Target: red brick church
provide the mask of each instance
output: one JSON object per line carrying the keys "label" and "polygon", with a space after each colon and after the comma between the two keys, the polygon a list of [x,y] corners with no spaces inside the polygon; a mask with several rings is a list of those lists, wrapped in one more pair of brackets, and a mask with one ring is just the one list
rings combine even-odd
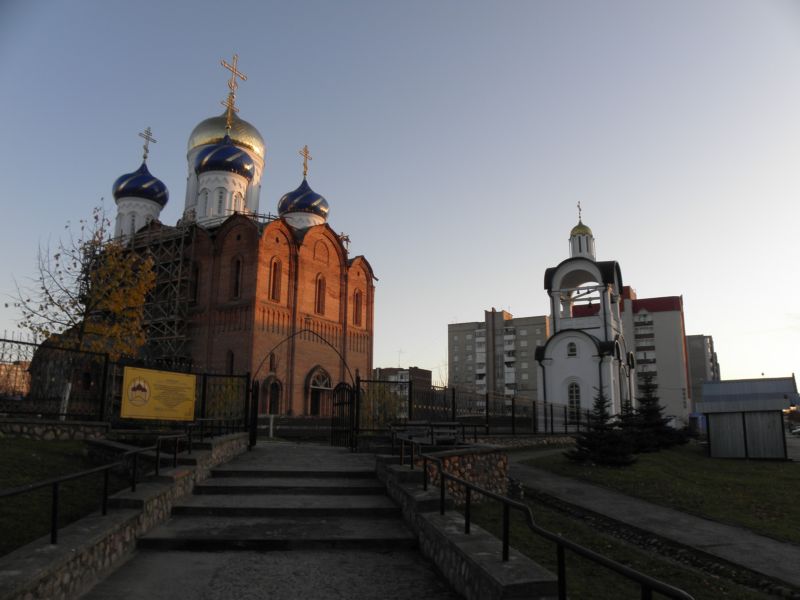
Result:
{"label": "red brick church", "polygon": [[291,415],[326,414],[326,390],[371,372],[373,347],[374,272],[364,256],[350,256],[348,238],[335,232],[327,222],[329,209],[326,199],[312,190],[307,182],[309,151],[303,148],[303,180],[298,188],[284,195],[278,202],[277,215],[259,213],[260,180],[265,166],[265,143],[256,128],[236,115],[235,95],[238,72],[235,56],[233,64],[222,63],[232,72],[225,114],[204,120],[190,134],[187,157],[189,170],[183,216],[175,226],[163,225],[157,220],[168,199],[167,187],[149,172],[146,162],[151,133],[145,130],[145,159],[138,170],[117,179],[112,190],[117,204],[116,234],[140,250],[150,252],[156,258],[157,288],[146,310],[148,345],[145,352],[155,359],[190,361],[196,371],[248,374],[261,385],[260,412]]}

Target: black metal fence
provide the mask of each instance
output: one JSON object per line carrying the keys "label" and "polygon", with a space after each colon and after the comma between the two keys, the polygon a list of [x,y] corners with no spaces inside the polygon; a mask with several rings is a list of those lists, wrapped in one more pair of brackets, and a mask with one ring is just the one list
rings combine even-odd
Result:
{"label": "black metal fence", "polygon": [[585,430],[590,417],[590,410],[564,404],[540,401],[524,396],[508,396],[492,393],[478,393],[452,388],[422,385],[409,381],[360,380],[359,431],[375,431],[387,428],[390,424],[405,420],[424,421],[457,421],[480,426],[486,434],[569,434]]}
{"label": "black metal fence", "polygon": [[[150,364],[140,361],[111,362],[107,354],[62,348],[45,342],[41,344],[11,339],[0,339],[0,414],[17,417],[36,417],[50,419],[97,421],[111,422],[115,426],[142,426],[143,422],[120,418],[124,366],[130,366],[164,370],[162,364]],[[195,419],[208,424],[210,429],[222,423],[227,428],[245,427],[249,417],[248,402],[249,375],[195,373],[196,383]],[[147,426],[162,426],[162,422],[146,421]]]}

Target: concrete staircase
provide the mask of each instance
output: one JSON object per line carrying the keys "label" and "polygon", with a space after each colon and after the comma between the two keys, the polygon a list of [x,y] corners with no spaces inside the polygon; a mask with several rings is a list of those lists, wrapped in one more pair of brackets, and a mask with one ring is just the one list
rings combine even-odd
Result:
{"label": "concrete staircase", "polygon": [[229,550],[296,550],[319,549],[400,550],[416,548],[416,537],[403,522],[399,509],[386,495],[384,487],[376,478],[373,458],[322,448],[292,455],[292,445],[270,445],[274,455],[266,465],[263,455],[258,463],[250,464],[246,455],[224,467],[213,470],[211,478],[196,487],[192,496],[174,505],[171,519],[138,540],[138,547],[143,550],[218,551]]}

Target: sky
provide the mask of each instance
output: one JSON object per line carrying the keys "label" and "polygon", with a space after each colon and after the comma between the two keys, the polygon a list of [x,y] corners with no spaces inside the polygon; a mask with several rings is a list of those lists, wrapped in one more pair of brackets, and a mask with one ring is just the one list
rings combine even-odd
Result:
{"label": "sky", "polygon": [[[278,199],[303,178],[298,150],[307,143],[312,153],[308,183],[330,202],[330,225],[351,237],[351,253],[365,255],[376,273],[375,366],[413,365],[434,370],[434,380],[446,378],[448,323],[482,320],[485,309],[504,309],[519,317],[548,313],[543,271],[568,257],[568,235],[577,220],[577,202],[595,235],[598,260],[618,260],[626,283],[642,297],[683,295],[687,333],[713,335],[724,379],[789,375],[800,370],[799,186],[800,181],[800,4],[789,0],[564,1],[374,0],[254,2],[75,0],[0,0],[0,114],[5,116],[0,154],[4,230],[0,238],[0,294],[8,298],[35,273],[36,252],[102,203],[113,217],[112,182],[141,164],[141,130],[150,125],[155,139],[147,165],[171,190],[161,221],[173,225],[184,210],[187,138],[198,121],[222,113],[228,74],[219,64],[238,52],[240,69],[249,76],[236,93],[241,116],[257,127],[268,144],[259,211],[275,212]],[[14,330],[18,314],[0,307],[0,332]]]}

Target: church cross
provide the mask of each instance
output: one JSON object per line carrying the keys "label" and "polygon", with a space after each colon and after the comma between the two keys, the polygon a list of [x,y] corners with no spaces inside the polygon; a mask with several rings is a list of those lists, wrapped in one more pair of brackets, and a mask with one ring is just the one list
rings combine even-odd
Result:
{"label": "church cross", "polygon": [[577,206],[579,214],[579,223],[581,220],[581,216],[582,210],[580,201],[578,201]]}
{"label": "church cross", "polygon": [[228,87],[234,95],[238,86],[237,77],[244,81],[248,80],[247,79],[246,75],[238,70],[237,66],[238,58],[238,54],[234,54],[232,60],[232,64],[230,64],[224,59],[221,60],[221,65],[225,68],[231,71],[231,77],[228,83]]}
{"label": "church cross", "polygon": [[143,154],[143,160],[146,161],[149,151],[149,142],[157,143],[157,140],[152,136],[152,132],[149,126],[143,132],[137,133],[140,137],[144,138],[145,142],[143,146],[144,153]]}
{"label": "church cross", "polygon": [[225,68],[231,71],[231,77],[228,82],[229,92],[227,99],[221,103],[227,108],[226,119],[226,129],[229,134],[232,126],[233,116],[238,110],[235,105],[235,93],[238,86],[237,77],[243,81],[247,80],[246,75],[237,69],[238,58],[238,54],[234,54],[232,60],[232,64],[228,63],[225,59],[221,59],[221,65]]}
{"label": "church cross", "polygon": [[303,166],[303,176],[305,180],[308,170],[308,161],[313,159],[310,153],[307,145],[304,145],[303,149],[299,151],[300,156],[304,157]]}
{"label": "church cross", "polygon": [[221,101],[221,104],[227,108],[226,117],[226,130],[229,135],[232,125],[233,114],[239,112],[239,109],[235,105],[235,96],[231,91],[225,101]]}

